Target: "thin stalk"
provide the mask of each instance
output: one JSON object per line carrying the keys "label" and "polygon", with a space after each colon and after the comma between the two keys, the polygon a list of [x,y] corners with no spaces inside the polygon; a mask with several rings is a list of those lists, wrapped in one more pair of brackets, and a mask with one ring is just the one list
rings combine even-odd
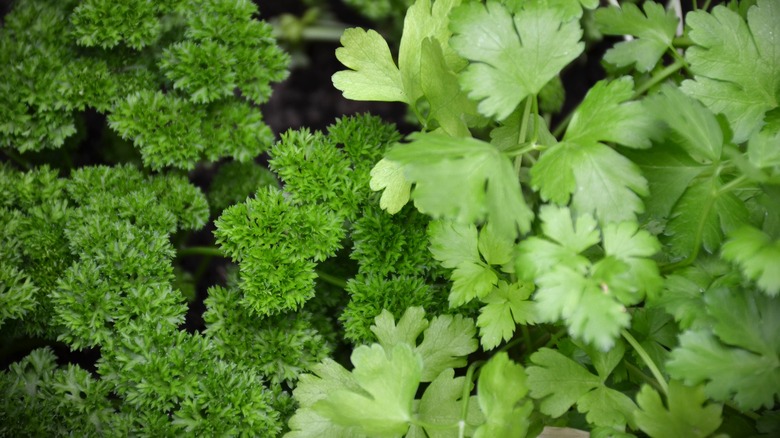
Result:
{"label": "thin stalk", "polygon": [[17,153],[10,149],[4,148],[1,149],[6,156],[18,165],[26,170],[30,170],[32,166]]}
{"label": "thin stalk", "polygon": [[347,281],[342,278],[338,277],[322,271],[318,269],[315,269],[315,272],[320,279],[325,282],[332,285],[340,288],[345,289],[347,285]]}
{"label": "thin stalk", "polygon": [[538,100],[537,95],[532,95],[532,112],[534,119],[533,129],[530,143],[535,144],[538,138],[539,124],[539,111]]}
{"label": "thin stalk", "polygon": [[462,392],[462,406],[460,419],[458,423],[458,438],[465,438],[465,428],[471,389],[471,385],[476,368],[482,365],[486,361],[476,361],[471,363],[468,369],[465,378],[464,386]]}
{"label": "thin stalk", "polygon": [[544,347],[546,348],[550,348],[556,345],[560,339],[562,337],[566,335],[568,330],[564,329],[560,329],[559,331],[552,335],[550,339],[545,343]]}
{"label": "thin stalk", "polygon": [[559,138],[563,133],[571,121],[576,110],[572,110],[556,127],[552,133],[554,137]]}
{"label": "thin stalk", "polygon": [[664,394],[668,396],[668,385],[662,374],[657,366],[653,361],[645,350],[628,331],[624,329],[621,331],[621,335],[627,340],[650,370]]}
{"label": "thin stalk", "polygon": [[525,325],[521,325],[521,330],[523,341],[524,344],[527,351],[529,351],[532,345],[532,341],[531,337],[530,332],[527,325],[523,324]]}
{"label": "thin stalk", "polygon": [[184,256],[197,255],[226,258],[227,257],[221,249],[214,247],[205,247],[195,246],[193,247],[180,248],[177,252],[177,256]]}
{"label": "thin stalk", "polygon": [[731,181],[720,188],[717,193],[717,196],[719,196],[727,193],[734,189],[744,182],[748,180],[748,177],[745,175],[740,175],[740,176]]}
{"label": "thin stalk", "polygon": [[685,61],[677,59],[673,64],[666,67],[654,75],[647,81],[639,86],[634,93],[634,98],[639,97],[651,88],[667,79],[670,76],[685,66]]}
{"label": "thin stalk", "polygon": [[305,41],[328,42],[339,42],[346,28],[344,27],[316,26],[311,27],[305,27],[301,33],[301,38]]}
{"label": "thin stalk", "polygon": [[629,372],[633,373],[638,376],[647,383],[654,387],[659,392],[663,390],[659,383],[653,378],[644,373],[642,370],[635,365],[629,362],[625,361],[624,363],[629,371]]}
{"label": "thin stalk", "polygon": [[695,44],[694,43],[690,37],[683,35],[684,36],[675,37],[672,42],[672,45],[676,48],[686,48],[691,46]]}
{"label": "thin stalk", "polygon": [[[525,143],[527,134],[528,126],[528,122],[532,106],[532,99],[530,95],[526,99],[526,104],[523,113],[521,121],[520,130],[518,140],[518,144],[521,144]],[[522,156],[517,156],[514,161],[514,167],[515,173],[519,176],[522,163]]]}

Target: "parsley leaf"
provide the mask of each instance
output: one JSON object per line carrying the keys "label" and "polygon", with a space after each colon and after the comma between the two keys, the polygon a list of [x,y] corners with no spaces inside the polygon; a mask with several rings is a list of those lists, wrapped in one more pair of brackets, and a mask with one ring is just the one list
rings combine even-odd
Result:
{"label": "parsley leaf", "polygon": [[526,369],[531,396],[541,401],[540,411],[555,418],[565,414],[575,403],[580,413],[586,413],[587,421],[598,426],[610,426],[621,427],[633,422],[633,412],[636,408],[632,400],[624,394],[606,386],[605,381],[622,357],[624,350],[621,343],[616,345],[616,353],[610,354],[611,358],[600,371],[598,376],[594,375],[575,361],[552,349],[544,348],[531,355],[532,366]]}
{"label": "parsley leaf", "polygon": [[385,159],[381,159],[370,172],[371,179],[370,184],[371,190],[376,191],[384,190],[380,199],[380,207],[389,213],[394,214],[400,211],[403,206],[407,204],[410,198],[411,184],[404,178],[403,171],[403,167],[396,162]]}
{"label": "parsley leaf", "polygon": [[683,437],[704,438],[715,432],[722,422],[721,414],[722,406],[715,404],[704,405],[706,397],[701,387],[688,387],[677,381],[673,380],[669,383],[668,406],[664,406],[658,393],[648,385],[644,385],[636,397],[640,410],[636,411],[635,417],[638,427],[652,437],[669,437],[676,436]]}
{"label": "parsley leaf", "polygon": [[477,109],[484,115],[502,120],[510,115],[523,99],[530,95],[535,95],[569,63],[583,51],[584,44],[580,42],[582,31],[577,20],[563,22],[555,10],[547,8],[523,9],[513,15],[499,2],[489,1],[484,5],[477,3],[467,3],[453,10],[451,17],[451,27],[454,34],[450,41],[453,48],[471,63],[460,75],[461,86],[469,92],[469,97],[480,101]]}
{"label": "parsley leaf", "polygon": [[480,371],[478,382],[478,396],[479,404],[485,414],[486,422],[478,428],[474,436],[476,438],[482,438],[512,436],[525,436],[530,423],[529,417],[533,409],[533,403],[526,402],[517,407],[518,402],[524,398],[528,391],[526,374],[522,366],[511,361],[506,352],[500,352],[491,358]]}
{"label": "parsley leaf", "polygon": [[355,367],[352,374],[356,383],[360,385],[359,390],[340,388],[333,390],[324,398],[314,403],[312,407],[315,412],[337,424],[348,426],[358,425],[364,433],[374,436],[397,436],[406,433],[412,414],[412,404],[420,379],[422,368],[422,361],[409,344],[399,344],[387,351],[377,344],[370,346],[359,346],[352,352],[351,361]]}
{"label": "parsley leaf", "polygon": [[696,79],[683,81],[681,88],[684,92],[699,99],[714,112],[725,114],[734,133],[733,141],[737,143],[745,142],[762,125],[765,113],[777,107],[780,100],[780,51],[776,50],[780,42],[780,3],[773,0],[761,0],[747,11],[747,24],[740,15],[723,6],[714,7],[712,12],[694,11],[687,15],[687,25],[691,28],[689,35],[696,45],[687,50],[686,56]]}
{"label": "parsley leaf", "polygon": [[624,67],[634,64],[637,71],[648,72],[656,65],[663,55],[667,48],[672,48],[672,43],[678,23],[678,19],[672,10],[665,11],[662,5],[647,0],[643,5],[644,15],[637,6],[628,2],[618,7],[600,8],[595,13],[595,19],[600,31],[608,35],[632,35],[639,38],[618,43],[605,53],[604,60],[620,67]]}
{"label": "parsley leaf", "polygon": [[[513,240],[519,232],[529,231],[533,213],[526,204],[510,160],[488,143],[470,138],[453,138],[439,133],[415,133],[410,136],[412,143],[397,145],[388,152],[386,159],[399,163],[403,167],[406,181],[415,183],[412,198],[418,210],[437,218],[442,217],[462,223],[472,223],[485,220],[501,238]],[[451,184],[459,180],[462,184]]]}
{"label": "parsley leaf", "polygon": [[[406,438],[447,438],[451,437],[461,418],[463,387],[467,384],[465,377],[454,378],[454,369],[446,369],[429,385],[419,401],[417,417],[425,423],[433,425],[440,426],[440,428],[432,427],[424,428],[413,424]],[[466,419],[466,436],[471,436],[475,425],[483,423],[484,419],[477,403],[477,396],[470,396],[470,401]]]}
{"label": "parsley leaf", "polygon": [[345,98],[357,100],[410,102],[409,96],[405,93],[401,75],[393,60],[389,47],[380,34],[373,30],[366,31],[359,28],[346,29],[341,38],[342,47],[336,50],[336,56],[339,61],[352,70],[340,71],[335,73],[332,78],[334,87],[342,91]]}
{"label": "parsley leaf", "polygon": [[581,216],[574,222],[568,209],[554,206],[543,206],[540,212],[544,237],[530,237],[518,245],[517,270],[522,278],[535,281],[538,287],[534,297],[539,322],[556,322],[563,319],[572,335],[594,344],[605,350],[610,348],[621,329],[628,326],[630,319],[624,306],[639,302],[648,294],[656,294],[663,284],[654,261],[649,259],[661,246],[647,231],[639,229],[637,223],[629,222],[608,224],[603,228],[605,257],[594,263],[580,253],[600,242],[595,220],[589,215]]}
{"label": "parsley leaf", "polygon": [[780,300],[776,297],[772,298],[760,293],[720,288],[707,292],[705,299],[706,310],[713,322],[700,329],[687,331],[680,336],[680,346],[671,352],[667,368],[670,374],[690,385],[705,383],[705,393],[716,400],[726,401],[732,397],[742,409],[756,409],[762,406],[772,407],[780,396],[780,364],[778,360],[780,345],[777,334],[780,330]]}
{"label": "parsley leaf", "polygon": [[777,265],[780,260],[780,241],[772,241],[770,237],[756,228],[745,226],[730,234],[730,239],[722,246],[722,254],[724,259],[734,262],[740,267],[745,277],[755,281],[758,286],[770,296],[777,296],[780,291],[780,270],[777,269]]}
{"label": "parsley leaf", "polygon": [[578,214],[593,213],[603,222],[614,222],[634,219],[636,214],[643,211],[643,205],[638,195],[648,194],[647,182],[636,165],[614,150],[600,142],[612,141],[636,148],[649,147],[649,133],[653,126],[652,119],[647,116],[641,104],[634,102],[625,102],[632,96],[633,84],[631,78],[625,77],[611,82],[600,82],[593,87],[575,113],[562,142],[545,151],[531,170],[532,186],[539,191],[542,198],[563,205],[572,200],[572,206]]}
{"label": "parsley leaf", "polygon": [[532,324],[536,320],[534,302],[528,300],[534,289],[533,284],[525,282],[511,283],[499,281],[497,287],[481,301],[486,304],[480,308],[480,314],[477,321],[477,325],[480,329],[480,341],[484,349],[492,349],[498,346],[502,340],[509,341],[514,333],[517,324]]}

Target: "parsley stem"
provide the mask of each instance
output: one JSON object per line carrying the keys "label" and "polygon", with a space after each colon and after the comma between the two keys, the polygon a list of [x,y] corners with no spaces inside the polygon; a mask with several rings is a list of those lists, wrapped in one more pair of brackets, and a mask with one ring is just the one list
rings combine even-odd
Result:
{"label": "parsley stem", "polygon": [[573,117],[576,110],[572,111],[562,120],[558,124],[552,133],[555,138],[559,138],[563,133]]}
{"label": "parsley stem", "polygon": [[725,194],[729,192],[744,182],[748,180],[748,176],[744,175],[740,175],[740,176],[736,178],[728,183],[722,186],[718,191],[718,196]]}
{"label": "parsley stem", "polygon": [[221,257],[225,258],[226,256],[222,250],[216,247],[198,246],[189,247],[181,248],[177,251],[177,256],[184,256],[197,255],[217,257]]}
{"label": "parsley stem", "polygon": [[629,372],[633,373],[660,392],[663,390],[659,383],[653,378],[644,373],[641,369],[632,363],[628,362],[629,361],[624,361],[624,363]]}
{"label": "parsley stem", "polygon": [[473,388],[472,382],[476,368],[485,363],[485,361],[476,361],[471,363],[466,373],[464,385],[462,392],[462,397],[461,401],[462,405],[460,420],[458,424],[459,429],[458,434],[458,438],[464,438],[465,434],[465,427],[468,410],[471,389]]}
{"label": "parsley stem", "polygon": [[639,97],[651,88],[667,79],[670,76],[685,66],[685,61],[683,60],[677,59],[674,63],[668,66],[653,76],[647,81],[640,85],[636,90],[634,94],[634,98]]}
{"label": "parsley stem", "polygon": [[347,281],[342,278],[332,275],[318,269],[315,269],[315,273],[316,273],[320,280],[324,281],[324,282],[340,288],[345,289],[347,285]]}
{"label": "parsley stem", "polygon": [[30,164],[21,157],[18,153],[11,149],[2,148],[3,153],[7,156],[18,165],[26,170],[30,170],[31,168]]}
{"label": "parsley stem", "polygon": [[636,340],[627,330],[623,329],[620,334],[627,340],[650,370],[664,394],[668,396],[668,387],[667,383],[659,369],[642,346]]}
{"label": "parsley stem", "polygon": [[518,143],[519,144],[525,143],[527,136],[527,132],[529,119],[532,107],[532,103],[533,97],[529,95],[526,99],[526,103],[523,114],[521,122],[520,130],[519,134]]}

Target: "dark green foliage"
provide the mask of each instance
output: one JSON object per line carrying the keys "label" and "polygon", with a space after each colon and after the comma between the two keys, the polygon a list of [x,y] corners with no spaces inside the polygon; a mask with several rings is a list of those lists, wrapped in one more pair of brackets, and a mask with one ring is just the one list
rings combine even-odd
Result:
{"label": "dark green foliage", "polygon": [[243,201],[265,186],[278,186],[278,182],[273,174],[266,168],[254,162],[243,162],[233,161],[220,166],[210,185],[207,196],[209,205],[214,213],[219,213],[226,208]]}
{"label": "dark green foliage", "polygon": [[85,108],[91,107],[109,116],[109,125],[124,138],[132,140],[141,152],[145,165],[158,169],[169,166],[192,169],[198,161],[229,156],[241,161],[251,160],[270,145],[272,137],[258,110],[249,104],[265,102],[270,94],[270,83],[286,77],[287,56],[274,43],[269,25],[253,18],[257,7],[248,0],[183,0],[114,2],[107,0],[48,2],[40,0],[18,1],[0,32],[0,77],[9,78],[0,85],[0,145],[24,152],[61,147],[76,131],[76,119]]}

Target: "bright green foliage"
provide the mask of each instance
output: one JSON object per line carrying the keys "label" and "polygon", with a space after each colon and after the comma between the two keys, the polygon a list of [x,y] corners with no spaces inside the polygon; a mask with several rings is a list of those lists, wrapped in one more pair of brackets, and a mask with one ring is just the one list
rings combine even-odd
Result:
{"label": "bright green foliage", "polygon": [[508,283],[500,281],[490,294],[480,300],[486,305],[481,307],[477,325],[480,329],[480,341],[484,349],[492,349],[498,346],[502,340],[509,341],[514,333],[518,324],[531,324],[535,322],[536,318],[535,304],[529,299],[534,290],[533,283],[527,282]]}
{"label": "bright green foliage", "polygon": [[51,2],[28,0],[18,2],[7,18],[0,37],[0,75],[7,79],[0,87],[0,144],[24,152],[61,147],[75,133],[85,108],[91,107],[108,116],[109,126],[140,149],[145,165],[158,169],[169,166],[191,169],[199,161],[231,156],[240,161],[248,161],[262,152],[272,142],[272,135],[257,109],[233,95],[236,89],[252,103],[265,102],[270,95],[270,83],[286,77],[287,56],[276,45],[268,25],[252,18],[257,9],[251,1],[185,0],[116,2],[101,0]]}
{"label": "bright green foliage", "polygon": [[578,412],[585,413],[588,422],[598,426],[622,427],[633,424],[633,415],[636,405],[625,394],[606,386],[606,380],[624,355],[625,349],[621,344],[617,344],[609,353],[593,352],[591,358],[596,364],[598,360],[603,364],[597,368],[597,375],[593,374],[573,360],[554,350],[544,348],[531,355],[532,366],[527,367],[528,383],[531,397],[541,400],[540,408],[542,412],[553,417],[559,417],[576,404]]}
{"label": "bright green foliage", "polygon": [[637,426],[651,437],[663,437],[680,436],[701,438],[708,437],[717,430],[722,421],[721,416],[722,406],[715,404],[704,405],[706,397],[701,387],[688,387],[677,381],[671,381],[667,398],[667,406],[664,406],[658,393],[648,385],[643,386],[636,399],[640,409],[635,414]]}
{"label": "bright green foliage", "polygon": [[[289,422],[291,430],[287,437],[342,436],[403,436],[420,437],[425,436],[446,437],[457,431],[461,420],[467,436],[472,436],[474,429],[487,421],[482,433],[505,430],[502,421],[514,414],[527,412],[530,403],[516,409],[515,404],[524,394],[506,393],[507,384],[514,388],[524,388],[524,375],[522,367],[508,361],[507,356],[490,362],[480,378],[477,397],[471,397],[468,411],[463,411],[463,385],[472,385],[464,377],[454,378],[453,368],[466,365],[465,356],[476,350],[475,329],[472,321],[463,317],[440,316],[428,321],[421,307],[410,307],[397,322],[387,310],[377,317],[372,328],[379,342],[357,347],[350,358],[355,369],[351,372],[328,358],[313,368],[313,374],[302,374],[293,395],[301,406]],[[431,382],[420,399],[415,400],[420,382]],[[425,421],[409,428],[418,419]],[[417,346],[417,339],[422,334],[422,342]]]}
{"label": "bright green foliage", "polygon": [[271,187],[257,191],[256,197],[226,209],[216,222],[215,238],[227,255],[241,264],[241,288],[245,293],[243,300],[253,311],[261,315],[271,315],[285,310],[297,308],[314,294],[315,263],[333,255],[340,246],[344,231],[338,216],[323,206],[315,205],[298,206],[287,200],[279,189]]}
{"label": "bright green foliage", "polygon": [[461,86],[469,92],[469,97],[480,101],[478,108],[481,114],[503,120],[529,95],[535,95],[568,64],[582,52],[584,45],[578,42],[583,32],[576,21],[563,22],[555,11],[547,8],[526,8],[513,14],[497,1],[489,1],[484,5],[477,3],[466,3],[453,12],[452,19],[453,38],[452,45],[459,54],[471,62],[460,76]]}
{"label": "bright green foliage", "polygon": [[390,18],[396,18],[396,15],[403,19],[403,12],[414,2],[411,0],[345,0],[344,3],[356,10],[366,17],[373,20],[380,20]]}
{"label": "bright green foliage", "polygon": [[780,166],[780,149],[777,144],[780,144],[780,129],[775,129],[774,135],[770,133],[772,128],[770,127],[766,132],[762,131],[755,134],[750,138],[748,145],[748,158],[751,164],[759,168],[774,167]]}
{"label": "bright green foliage", "polygon": [[529,400],[517,406],[528,392],[527,379],[525,371],[522,366],[510,361],[505,351],[495,355],[481,370],[478,382],[478,398],[480,406],[486,417],[486,422],[476,430],[475,437],[507,437],[512,436],[525,437],[529,426],[529,416],[533,408],[533,404]]}
{"label": "bright green foliage", "polygon": [[241,305],[240,291],[216,286],[210,288],[205,302],[207,309],[203,316],[207,326],[205,333],[214,340],[222,358],[237,363],[248,363],[259,369],[263,376],[274,385],[294,382],[302,371],[307,370],[330,354],[330,347],[319,333],[312,327],[311,316],[306,313],[280,315],[262,319],[254,318],[248,308]]}
{"label": "bright green foliage", "polygon": [[656,65],[666,50],[672,48],[672,43],[679,21],[672,10],[665,11],[663,5],[647,0],[643,5],[644,15],[637,5],[629,3],[623,4],[619,8],[614,6],[596,11],[595,18],[601,32],[608,35],[631,35],[638,38],[618,43],[608,50],[603,59],[619,67],[635,65],[636,70],[642,72],[648,72]]}
{"label": "bright green foliage", "polygon": [[[412,197],[418,210],[437,218],[441,217],[460,223],[468,223],[486,220],[499,237],[512,240],[517,234],[528,230],[533,214],[526,204],[509,160],[490,144],[474,139],[459,139],[433,133],[429,134],[418,133],[411,136],[413,143],[397,145],[388,152],[387,159],[400,163],[403,167],[405,180],[415,183]],[[455,186],[450,183],[460,179],[463,184]]]}
{"label": "bright green foliage", "polygon": [[571,200],[573,209],[577,214],[592,213],[602,222],[609,222],[635,219],[636,213],[643,212],[643,205],[638,195],[647,195],[647,182],[636,165],[619,153],[602,142],[609,141],[636,148],[647,148],[650,143],[647,136],[653,127],[652,119],[648,118],[641,104],[629,100],[633,92],[633,84],[630,78],[624,77],[613,82],[600,82],[590,90],[585,99],[575,113],[562,142],[547,150],[531,170],[532,184],[540,193],[542,198],[563,206]]}
{"label": "bright green foliage", "polygon": [[687,80],[682,85],[682,90],[688,94],[699,99],[714,112],[725,114],[733,133],[733,142],[743,142],[761,127],[766,112],[778,107],[780,100],[780,56],[776,50],[780,33],[780,4],[772,0],[761,0],[747,11],[747,22],[739,15],[723,6],[714,7],[711,14],[700,11],[693,12],[686,18],[687,25],[691,27],[690,36],[695,45],[686,51],[686,57],[695,76],[694,80]]}
{"label": "bright green foliage", "polygon": [[211,183],[207,196],[212,213],[219,213],[226,208],[245,200],[261,188],[268,186],[277,186],[278,182],[273,174],[266,168],[253,162],[243,162],[234,161],[220,166]]}
{"label": "bright green foliage", "polygon": [[[545,237],[530,237],[520,243],[516,269],[523,279],[535,281],[538,287],[534,297],[539,322],[564,321],[573,336],[594,344],[605,350],[611,348],[621,329],[628,326],[630,318],[625,307],[642,301],[645,296],[656,294],[663,285],[656,264],[648,258],[659,250],[660,246],[655,238],[632,222],[610,223],[603,228],[600,240],[595,220],[589,215],[578,216],[574,221],[568,209],[546,205],[539,214],[543,222],[542,230]],[[603,240],[604,257],[597,261],[590,260],[581,253]]]}
{"label": "bright green foliage", "polygon": [[777,297],[771,298],[762,293],[747,290],[719,288],[705,292],[704,301],[706,313],[712,320],[708,326],[687,331],[680,336],[680,346],[672,352],[666,368],[672,376],[690,385],[705,383],[704,390],[707,395],[719,401],[734,400],[741,408],[748,409],[774,406],[780,396],[780,364],[777,359],[780,349],[777,334],[780,329],[780,302]]}
{"label": "bright green foliage", "polygon": [[348,282],[346,289],[350,296],[350,300],[339,318],[344,327],[344,337],[356,343],[364,343],[375,339],[370,327],[375,319],[385,310],[397,314],[404,312],[407,308],[418,306],[426,309],[432,313],[439,313],[447,308],[446,297],[444,291],[435,289],[425,282],[422,277],[398,276],[384,278],[378,275],[356,276]]}
{"label": "bright green foliage", "polygon": [[731,234],[729,239],[722,247],[723,258],[736,263],[741,269],[745,277],[755,281],[758,286],[766,293],[771,296],[776,296],[780,290],[780,273],[776,268],[780,255],[780,242],[771,240],[771,238],[761,231],[751,227],[743,227]]}

